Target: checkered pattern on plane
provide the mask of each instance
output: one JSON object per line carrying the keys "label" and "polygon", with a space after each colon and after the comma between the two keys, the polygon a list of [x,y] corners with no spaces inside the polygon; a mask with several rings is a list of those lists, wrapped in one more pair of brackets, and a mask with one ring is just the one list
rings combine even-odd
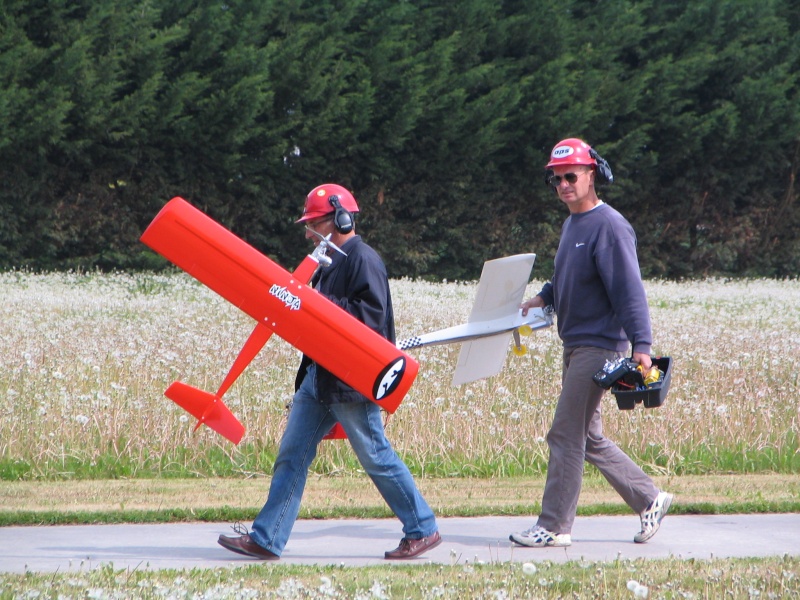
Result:
{"label": "checkered pattern on plane", "polygon": [[405,350],[419,346],[423,343],[419,336],[413,336],[415,337],[408,338],[397,343],[397,347],[401,350]]}

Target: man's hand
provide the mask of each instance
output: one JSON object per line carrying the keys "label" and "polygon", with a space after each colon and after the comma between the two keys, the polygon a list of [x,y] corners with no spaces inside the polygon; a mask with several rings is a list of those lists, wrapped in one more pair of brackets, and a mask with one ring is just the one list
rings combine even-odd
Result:
{"label": "man's hand", "polygon": [[526,316],[530,308],[545,308],[544,300],[538,295],[522,303],[520,306],[522,316]]}
{"label": "man's hand", "polygon": [[652,366],[652,361],[650,355],[646,353],[633,352],[631,357],[633,362],[640,364],[646,373]]}

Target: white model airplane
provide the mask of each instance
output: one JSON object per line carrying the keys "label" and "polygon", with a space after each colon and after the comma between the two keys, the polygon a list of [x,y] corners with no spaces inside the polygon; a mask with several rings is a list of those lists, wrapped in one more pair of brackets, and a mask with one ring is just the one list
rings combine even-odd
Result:
{"label": "white model airplane", "polygon": [[402,340],[396,346],[402,350],[431,345],[462,342],[461,349],[452,384],[459,385],[497,374],[503,367],[510,337],[514,337],[514,353],[522,356],[527,350],[520,340],[520,335],[529,335],[533,330],[548,327],[553,323],[552,312],[540,308],[530,309],[526,316],[522,316],[520,308],[535,260],[536,254],[519,254],[485,262],[471,314],[467,323]]}

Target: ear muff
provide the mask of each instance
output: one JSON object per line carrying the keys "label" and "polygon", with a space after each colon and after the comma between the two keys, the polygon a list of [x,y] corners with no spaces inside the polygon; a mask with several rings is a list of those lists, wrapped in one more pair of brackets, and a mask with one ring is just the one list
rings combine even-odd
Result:
{"label": "ear muff", "polygon": [[612,185],[614,178],[611,169],[607,161],[600,156],[594,149],[589,149],[589,154],[596,162],[595,179],[596,183],[603,184],[607,183]]}
{"label": "ear muff", "polygon": [[330,203],[335,209],[333,221],[336,230],[342,234],[348,234],[354,229],[354,219],[353,214],[343,208],[337,195],[331,195],[328,199]]}

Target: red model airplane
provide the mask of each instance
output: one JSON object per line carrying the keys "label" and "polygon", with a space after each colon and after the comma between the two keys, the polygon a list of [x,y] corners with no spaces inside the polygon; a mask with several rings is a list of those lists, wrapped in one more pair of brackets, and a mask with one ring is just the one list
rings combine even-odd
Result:
{"label": "red model airplane", "polygon": [[[244,427],[221,400],[224,394],[274,333],[390,413],[396,410],[415,379],[420,366],[416,360],[307,285],[320,264],[330,260],[324,253],[328,244],[321,243],[313,253],[305,257],[294,273],[290,273],[181,198],[175,197],[167,203],[140,237],[142,242],[193,276],[256,320],[257,324],[218,390],[213,394],[176,381],[164,394],[198,419],[197,428],[204,423],[237,445],[244,434]],[[339,424],[326,437],[345,437]]]}

